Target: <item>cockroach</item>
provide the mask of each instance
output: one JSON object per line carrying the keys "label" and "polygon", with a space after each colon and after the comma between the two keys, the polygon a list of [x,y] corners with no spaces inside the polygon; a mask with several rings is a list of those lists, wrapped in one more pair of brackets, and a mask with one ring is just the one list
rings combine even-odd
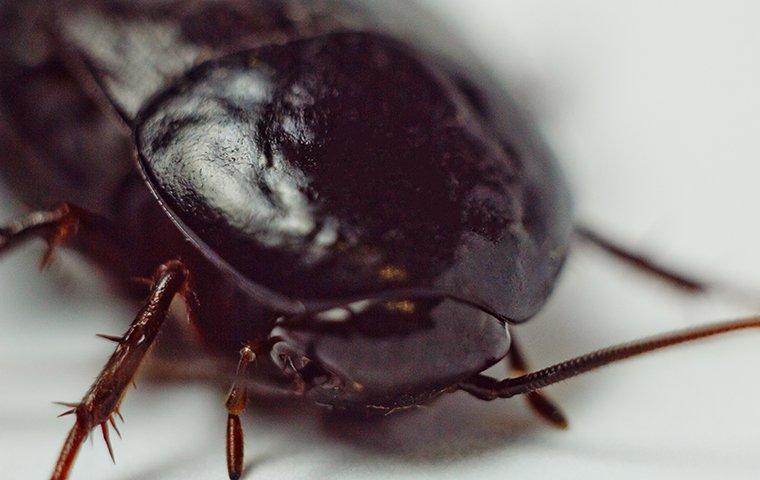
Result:
{"label": "cockroach", "polygon": [[[549,296],[573,240],[580,237],[688,291],[700,292],[710,286],[677,274],[574,224],[566,182],[536,129],[501,86],[446,33],[391,20],[374,2],[274,0],[22,0],[0,3],[0,135],[3,176],[32,211],[0,229],[0,250],[6,251],[29,238],[42,237],[50,246],[42,262],[48,262],[55,248],[65,244],[86,252],[130,292],[129,278],[142,278],[150,287],[148,299],[123,337],[111,337],[117,348],[82,400],[68,406],[75,419],[50,478],[67,479],[83,439],[95,428],[101,429],[110,452],[109,429],[130,383],[163,324],[174,296],[182,297],[204,349],[239,363],[227,400],[227,466],[230,479],[240,478],[243,461],[242,415],[252,381],[259,390],[282,391],[337,411],[394,413],[460,390],[486,401],[523,395],[539,415],[559,428],[567,425],[563,413],[540,389],[618,360],[700,338],[760,325],[758,317],[719,323],[607,348],[530,373],[509,327],[534,317]],[[515,375],[499,380],[481,373],[506,358]]]}

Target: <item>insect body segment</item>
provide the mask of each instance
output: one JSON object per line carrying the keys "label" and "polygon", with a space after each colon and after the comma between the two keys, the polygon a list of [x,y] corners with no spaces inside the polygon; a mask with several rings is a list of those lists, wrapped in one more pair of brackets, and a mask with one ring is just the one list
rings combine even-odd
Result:
{"label": "insect body segment", "polygon": [[[572,242],[573,228],[567,185],[535,127],[510,98],[508,92],[447,35],[448,42],[432,41],[427,28],[404,30],[370,0],[146,0],[21,0],[0,5],[0,175],[34,211],[0,230],[0,252],[36,236],[56,247],[66,242],[93,258],[128,295],[137,299],[130,278],[150,278],[150,294],[125,335],[111,339],[117,348],[81,402],[68,405],[76,420],[55,465],[52,480],[68,479],[82,440],[99,426],[110,448],[109,430],[126,390],[165,321],[174,296],[184,297],[198,341],[193,354],[209,353],[231,372],[239,364],[227,399],[227,463],[230,479],[242,476],[243,444],[241,417],[252,391],[293,396],[342,412],[387,413],[406,410],[460,389],[485,401],[525,394],[536,412],[558,428],[568,424],[560,409],[540,390],[546,386],[618,360],[698,338],[758,326],[757,319],[735,321],[602,350],[531,373],[508,328],[536,314],[548,299]],[[579,233],[627,261],[693,292],[703,287],[624,250],[587,230]],[[508,356],[514,377],[500,380],[481,373]]]}
{"label": "insect body segment", "polygon": [[[399,288],[427,288],[478,301],[511,318],[520,319],[532,315],[546,296],[534,280],[555,274],[563,260],[538,253],[567,241],[563,225],[556,225],[539,247],[520,225],[527,221],[522,206],[526,193],[539,179],[519,177],[515,158],[502,147],[495,132],[477,114],[445,72],[394,39],[371,32],[340,32],[265,46],[202,63],[146,106],[137,117],[137,145],[147,180],[183,231],[206,247],[201,251],[219,257],[250,281],[286,297],[308,300],[372,294]],[[522,256],[520,277],[501,279],[508,294],[491,292],[482,279],[489,273],[514,271],[517,251]],[[532,199],[538,204],[557,202],[555,195],[547,194]],[[276,262],[282,269],[264,268]]]}

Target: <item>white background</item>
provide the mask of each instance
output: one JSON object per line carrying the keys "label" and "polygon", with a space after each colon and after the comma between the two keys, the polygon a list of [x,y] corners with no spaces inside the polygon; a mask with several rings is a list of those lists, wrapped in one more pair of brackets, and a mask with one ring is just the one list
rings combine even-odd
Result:
{"label": "white background", "polygon": [[[471,45],[535,114],[573,182],[579,216],[622,240],[683,269],[760,291],[760,162],[760,9],[754,1],[427,0]],[[520,399],[487,404],[456,394],[423,410],[364,425],[336,425],[336,419],[282,408],[254,409],[246,420],[248,457],[254,479],[499,479],[756,478],[760,468],[760,334],[747,332],[631,361],[551,388],[550,393],[564,408],[572,424],[569,432],[554,431],[530,415]],[[79,400],[112,349],[92,334],[122,332],[136,309],[117,302],[98,280],[70,285],[71,272],[82,259],[64,254],[53,268],[41,275],[36,269],[41,245],[28,246],[2,259],[0,274],[0,478],[46,478],[72,419],[57,420],[50,400]],[[533,365],[542,366],[598,347],[652,333],[742,314],[742,307],[714,298],[689,298],[644,277],[590,249],[581,249],[572,259],[547,310],[520,332]],[[156,386],[144,382],[128,394],[124,407],[124,441],[114,441],[118,465],[111,465],[101,441],[84,446],[73,474],[77,479],[225,479],[223,391],[204,385]],[[8,204],[0,212],[5,219],[15,208]]]}

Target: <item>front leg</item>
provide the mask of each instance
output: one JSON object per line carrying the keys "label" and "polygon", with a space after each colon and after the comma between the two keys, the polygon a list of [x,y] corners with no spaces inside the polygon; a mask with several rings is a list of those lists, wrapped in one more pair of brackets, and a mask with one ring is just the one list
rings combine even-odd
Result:
{"label": "front leg", "polygon": [[228,414],[226,437],[226,447],[228,474],[231,480],[238,480],[242,474],[244,454],[244,439],[240,416],[244,412],[247,402],[246,371],[249,364],[255,361],[256,355],[250,346],[244,346],[241,350],[239,363],[234,381],[225,404]]}
{"label": "front leg", "polygon": [[244,447],[244,437],[240,419],[240,415],[244,412],[247,402],[249,380],[246,375],[247,367],[257,359],[257,355],[269,354],[284,375],[292,381],[292,389],[288,390],[291,395],[302,396],[306,389],[305,382],[298,370],[309,362],[303,355],[289,348],[276,337],[262,344],[249,344],[243,347],[240,352],[240,358],[234,380],[229,392],[225,405],[228,412],[228,417],[226,433],[226,449],[228,473],[230,480],[238,480],[243,475]]}
{"label": "front leg", "polygon": [[[526,400],[533,411],[553,426],[560,429],[567,429],[569,424],[564,414],[559,406],[541,391],[537,390],[526,394]],[[524,375],[530,370],[521,348],[513,334],[512,343],[508,356],[511,367],[512,374],[516,376]]]}
{"label": "front leg", "polygon": [[[568,422],[560,407],[542,392],[537,389],[526,394],[526,400],[533,411],[555,428],[568,429]],[[496,381],[490,377],[479,374],[461,383],[458,388],[481,400],[491,401],[499,398],[499,393],[496,387]],[[517,376],[524,375],[530,370],[516,339],[513,337],[507,359],[512,373]]]}
{"label": "front leg", "polygon": [[173,298],[178,294],[186,295],[190,293],[189,272],[180,261],[172,260],[161,265],[154,274],[154,282],[148,300],[122,338],[116,339],[118,346],[93,384],[80,403],[67,413],[76,413],[76,421],[65,442],[50,480],[63,480],[67,478],[82,443],[92,429],[100,425],[111,456],[113,456],[108,435],[108,422],[112,422],[113,415],[117,414],[127,387],[132,381],[147,352],[153,343],[166,317]]}

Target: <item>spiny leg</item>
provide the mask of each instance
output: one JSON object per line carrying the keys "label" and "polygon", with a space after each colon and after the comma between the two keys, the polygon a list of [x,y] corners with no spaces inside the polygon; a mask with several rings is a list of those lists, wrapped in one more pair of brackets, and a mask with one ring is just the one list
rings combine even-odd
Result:
{"label": "spiny leg", "polygon": [[517,395],[531,393],[550,385],[582,374],[591,370],[622,360],[671,346],[738,330],[753,328],[760,328],[760,317],[749,318],[723,322],[677,331],[603,349],[580,356],[534,372],[500,381],[491,377],[481,374],[459,384],[459,388],[483,400],[493,400],[497,398],[509,398]]}
{"label": "spiny leg", "polygon": [[240,416],[245,409],[247,401],[246,372],[248,365],[256,360],[256,355],[251,347],[245,346],[241,351],[235,379],[226,400],[226,406],[228,413],[226,436],[226,448],[228,472],[230,480],[237,480],[242,476],[244,453],[244,438],[240,420]]}
{"label": "spiny leg", "polygon": [[42,267],[46,266],[52,258],[52,254],[55,249],[76,234],[83,222],[95,223],[97,216],[68,203],[62,203],[50,209],[30,212],[0,228],[0,254],[34,237],[40,237],[48,243],[48,248],[42,260]]}
{"label": "spiny leg", "polygon": [[173,260],[162,264],[154,273],[154,283],[147,301],[125,334],[119,341],[118,346],[93,384],[80,403],[68,413],[76,414],[76,422],[65,441],[52,475],[51,480],[63,480],[67,478],[82,442],[94,427],[100,426],[112,458],[113,454],[109,439],[107,422],[112,422],[112,415],[118,415],[119,406],[128,386],[132,381],[145,355],[153,343],[167,315],[171,303],[176,294],[188,295],[189,289],[189,272],[181,262]]}
{"label": "spiny leg", "polygon": [[[526,399],[531,408],[542,418],[557,428],[564,429],[568,429],[568,421],[560,408],[549,398],[542,391],[534,391],[526,394]],[[520,376],[525,374],[530,370],[520,347],[517,341],[513,336],[508,356],[508,359],[513,375]]]}

